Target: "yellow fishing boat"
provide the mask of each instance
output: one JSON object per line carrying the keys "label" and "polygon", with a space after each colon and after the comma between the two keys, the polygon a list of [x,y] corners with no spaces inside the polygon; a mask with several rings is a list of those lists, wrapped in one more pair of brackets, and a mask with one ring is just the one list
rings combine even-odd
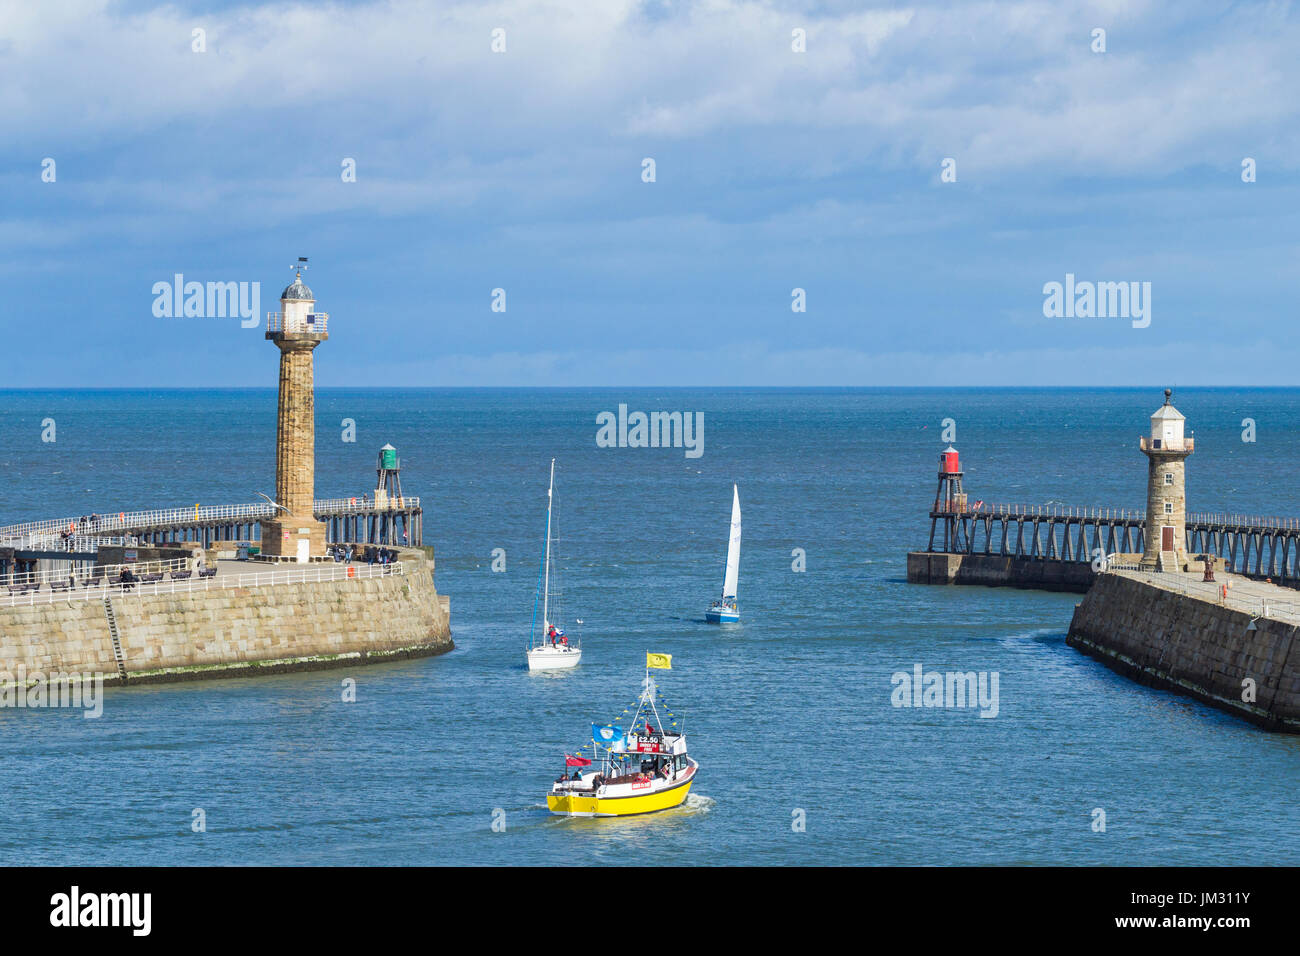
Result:
{"label": "yellow fishing boat", "polygon": [[679,807],[686,799],[698,773],[698,763],[688,755],[685,735],[675,720],[665,728],[657,705],[664,702],[650,673],[652,667],[670,669],[671,655],[648,654],[646,675],[629,730],[612,725],[592,725],[592,758],[565,754],[565,771],[553,784],[547,799],[548,810],[561,815],[605,817],[643,814]]}

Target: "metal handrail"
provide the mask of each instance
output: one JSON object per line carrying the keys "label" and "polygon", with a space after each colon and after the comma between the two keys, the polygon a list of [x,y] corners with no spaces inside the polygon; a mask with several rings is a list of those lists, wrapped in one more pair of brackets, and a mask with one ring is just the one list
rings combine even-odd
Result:
{"label": "metal handrail", "polygon": [[[59,538],[66,529],[76,536],[86,537],[85,532],[93,532],[160,527],[225,520],[244,520],[272,516],[277,510],[267,502],[237,505],[199,506],[97,515],[97,520],[82,522],[80,517],[49,519],[0,527],[0,540],[29,537],[33,540],[44,538]],[[389,510],[394,508],[376,508],[373,500],[358,498],[323,499],[313,502],[313,513],[327,515]],[[406,496],[396,508],[420,508],[420,498]]]}
{"label": "metal handrail", "polygon": [[1199,598],[1249,614],[1254,618],[1275,617],[1279,611],[1291,616],[1300,622],[1300,604],[1287,601],[1277,601],[1261,598],[1257,595],[1235,594],[1232,587],[1225,587],[1227,581],[1207,582],[1191,579],[1183,573],[1136,568],[1129,566],[1111,566],[1103,573],[1125,572],[1130,575],[1145,576],[1162,587],[1166,587],[1188,596]]}
{"label": "metal handrail", "polygon": [[405,566],[401,561],[389,564],[361,565],[317,565],[306,569],[218,575],[206,578],[171,579],[150,584],[136,583],[127,588],[119,584],[104,583],[93,587],[62,591],[28,591],[23,593],[0,595],[0,607],[28,606],[78,600],[101,599],[107,596],[136,596],[186,593],[219,589],[278,586],[288,584],[370,579],[395,575],[406,575]]}
{"label": "metal handrail", "polygon": [[[1115,520],[1141,522],[1146,520],[1145,509],[1104,508],[1100,507],[1080,507],[1061,505],[1033,505],[979,502],[960,508],[939,509],[931,513],[936,515],[959,514],[970,516],[1028,518],[1037,517],[1094,520]],[[1185,515],[1185,524],[1233,526],[1266,531],[1300,531],[1300,518],[1275,516],[1251,516],[1223,513],[1190,512]]]}
{"label": "metal handrail", "polygon": [[325,312],[319,312],[307,313],[304,318],[295,318],[286,322],[286,312],[268,312],[266,331],[270,333],[285,332],[292,334],[327,334],[328,319],[329,315]]}
{"label": "metal handrail", "polygon": [[188,570],[190,566],[190,559],[181,559],[155,560],[109,565],[96,565],[91,573],[77,575],[69,568],[50,568],[33,572],[17,572],[4,576],[0,576],[0,587],[27,585],[62,584],[73,578],[84,580],[91,578],[106,577],[110,579],[120,576],[123,570],[128,569],[137,574],[169,573]]}

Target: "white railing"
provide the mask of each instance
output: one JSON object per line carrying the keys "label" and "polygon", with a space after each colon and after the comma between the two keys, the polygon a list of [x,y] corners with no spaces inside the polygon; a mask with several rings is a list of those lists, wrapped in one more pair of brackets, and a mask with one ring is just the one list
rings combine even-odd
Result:
{"label": "white railing", "polygon": [[63,591],[32,591],[0,595],[0,607],[27,606],[79,600],[102,599],[106,596],[121,597],[175,594],[235,588],[256,588],[302,583],[315,583],[353,579],[360,580],[406,574],[402,561],[389,564],[359,565],[319,564],[301,569],[258,572],[243,574],[219,573],[214,577],[203,578],[171,579],[150,584],[136,583],[126,588],[122,585],[105,583],[95,586]]}
{"label": "white railing", "polygon": [[1193,453],[1195,445],[1193,436],[1185,436],[1181,439],[1165,439],[1149,437],[1144,435],[1140,437],[1140,450],[1145,451],[1150,450],[1157,451],[1184,452]]}
{"label": "white railing", "polygon": [[1028,518],[1072,518],[1090,520],[1123,520],[1139,522],[1145,520],[1145,510],[1133,509],[1094,507],[1079,507],[1053,504],[1033,505],[985,502],[967,503],[964,509],[935,512],[945,514],[950,513],[977,516]]}
{"label": "white railing", "polygon": [[1259,594],[1253,586],[1268,586],[1238,578],[1233,578],[1210,582],[1199,581],[1183,573],[1113,567],[1111,571],[1125,571],[1128,575],[1147,580],[1161,587],[1247,613],[1256,618],[1270,617],[1275,619],[1284,616],[1300,623],[1300,602],[1281,601]]}
{"label": "white railing", "polygon": [[0,539],[26,535],[58,535],[67,530],[74,535],[79,534],[150,527],[163,527],[185,523],[227,520],[236,521],[270,516],[275,510],[269,503],[243,505],[201,506],[96,515],[93,520],[87,515],[85,522],[79,517],[37,521],[0,528]]}
{"label": "white railing", "polygon": [[1246,527],[1271,530],[1300,530],[1300,518],[1273,516],[1253,516],[1225,513],[1193,513],[1187,515],[1187,523]]}
{"label": "white railing", "polygon": [[305,317],[296,314],[288,318],[284,312],[268,312],[266,331],[271,333],[308,334],[327,335],[328,313],[323,312],[307,313]]}
{"label": "white railing", "polygon": [[167,574],[190,570],[190,559],[168,559],[95,566],[90,573],[75,574],[70,568],[49,568],[34,572],[13,573],[0,578],[0,587],[33,586],[52,584],[62,585],[75,578],[78,584],[90,578],[104,577],[108,580],[115,580],[126,568],[138,575]]}
{"label": "white railing", "polygon": [[[1144,522],[1146,517],[1145,509],[1082,507],[1060,505],[1033,505],[977,502],[967,504],[964,509],[939,510],[936,514],[959,514],[971,516],[1043,518],[1070,518],[1086,520],[1115,520],[1135,522]],[[1191,512],[1184,517],[1187,524],[1238,526],[1274,531],[1291,530],[1300,531],[1300,518],[1275,516],[1252,516],[1237,514]]]}
{"label": "white railing", "polygon": [[45,533],[37,534],[29,533],[11,537],[0,534],[0,541],[4,546],[24,550],[91,553],[97,551],[100,546],[114,546],[135,547],[139,540],[132,536],[124,537],[84,536],[79,535],[67,537],[64,533],[55,534]]}
{"label": "white railing", "polygon": [[[0,541],[8,542],[12,539],[44,539],[60,537],[65,530],[73,536],[84,536],[106,531],[134,530],[226,521],[237,522],[272,516],[276,510],[269,502],[238,505],[200,506],[95,515],[94,519],[77,517],[36,521],[0,527]],[[367,495],[353,498],[319,499],[312,504],[314,513],[327,515],[385,510],[376,508]],[[396,507],[413,509],[421,506],[419,497],[404,497]]]}
{"label": "white railing", "polygon": [[324,513],[335,514],[395,510],[412,510],[420,507],[420,498],[415,496],[390,497],[382,507],[375,504],[374,500],[365,495],[360,497],[325,499],[314,502],[313,508],[315,513],[320,514]]}

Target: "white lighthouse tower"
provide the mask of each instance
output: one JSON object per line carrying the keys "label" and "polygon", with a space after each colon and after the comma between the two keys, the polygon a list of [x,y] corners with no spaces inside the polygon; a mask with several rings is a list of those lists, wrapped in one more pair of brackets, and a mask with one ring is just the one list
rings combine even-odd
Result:
{"label": "white lighthouse tower", "polygon": [[1165,389],[1165,402],[1150,418],[1150,435],[1141,438],[1140,447],[1149,460],[1147,509],[1145,528],[1145,548],[1140,567],[1145,570],[1175,571],[1184,568],[1188,561],[1185,538],[1186,512],[1185,483],[1185,460],[1194,450],[1194,440],[1184,434],[1185,418],[1171,403],[1171,389]]}

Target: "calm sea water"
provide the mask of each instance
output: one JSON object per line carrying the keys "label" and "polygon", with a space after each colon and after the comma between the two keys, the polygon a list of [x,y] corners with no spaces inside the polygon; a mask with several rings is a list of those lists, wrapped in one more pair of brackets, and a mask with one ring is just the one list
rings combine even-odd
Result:
{"label": "calm sea water", "polygon": [[[370,491],[377,447],[391,441],[403,455],[403,490],[424,498],[427,542],[437,548],[437,586],[451,597],[455,652],[438,658],[344,671],[108,691],[101,720],[69,712],[0,710],[0,755],[8,772],[0,814],[0,864],[816,864],[1300,864],[1300,739],[1268,734],[1187,700],[1129,683],[1064,645],[1075,595],[907,585],[904,552],[925,545],[943,418],[954,417],[972,499],[1142,507],[1146,461],[1135,447],[1160,390],[325,390],[318,395],[317,495]],[[274,487],[274,391],[0,392],[0,522],[158,506],[252,501]],[[687,808],[629,821],[550,818],[543,799],[564,752],[581,745],[590,722],[616,719],[637,690],[647,649],[675,655],[660,687],[683,717],[702,774]],[[1300,455],[1300,391],[1184,389],[1174,397],[1198,439],[1188,470],[1189,507],[1296,515],[1290,472]],[[583,618],[584,663],[567,675],[530,675],[522,666],[542,546],[548,460],[555,456],[565,619]],[[596,448],[596,414],[623,401],[635,410],[703,411],[706,451]],[[924,668],[999,673],[999,713],[891,707],[892,673]],[[702,612],[721,586],[732,481],[739,484],[744,518],[739,627],[706,626]],[[357,678],[357,702],[341,701],[345,676]],[[1258,441],[1242,442],[1242,419],[1255,418]],[[341,441],[343,418],[356,420],[356,444]],[[806,550],[807,572],[792,572],[792,549]],[[55,419],[57,442],[41,442],[43,419]],[[506,550],[506,572],[489,569],[494,548]],[[1106,810],[1107,831],[1092,832],[1093,808]],[[191,832],[194,809],[206,812],[207,832]]]}

